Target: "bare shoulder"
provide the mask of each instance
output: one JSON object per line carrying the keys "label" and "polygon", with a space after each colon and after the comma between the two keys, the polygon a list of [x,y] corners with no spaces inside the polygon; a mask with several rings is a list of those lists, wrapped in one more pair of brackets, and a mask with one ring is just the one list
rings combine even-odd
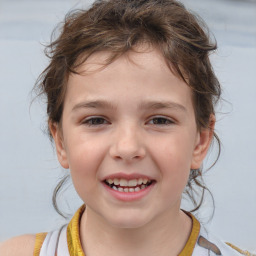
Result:
{"label": "bare shoulder", "polygon": [[24,235],[16,237],[15,237],[8,240],[0,244],[0,255],[7,256],[18,256],[16,255],[23,256],[33,256],[34,247],[35,243],[36,237],[35,235]]}

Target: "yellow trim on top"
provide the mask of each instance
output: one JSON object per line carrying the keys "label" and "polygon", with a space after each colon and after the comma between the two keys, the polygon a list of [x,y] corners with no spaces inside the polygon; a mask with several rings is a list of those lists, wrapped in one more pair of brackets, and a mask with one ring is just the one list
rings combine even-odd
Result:
{"label": "yellow trim on top", "polygon": [[192,220],[192,230],[189,238],[185,246],[182,251],[178,256],[191,256],[195,247],[199,234],[200,230],[200,223],[198,221],[191,213],[187,212],[186,213]]}
{"label": "yellow trim on top", "polygon": [[256,255],[244,250],[242,250],[234,245],[230,243],[226,242],[226,244],[237,251],[243,255],[250,256],[256,256]]}
{"label": "yellow trim on top", "polygon": [[39,233],[37,234],[36,235],[35,245],[34,249],[33,256],[39,256],[42,245],[47,234],[48,233]]}
{"label": "yellow trim on top", "polygon": [[[79,227],[82,214],[83,213],[85,209],[85,205],[83,205],[75,214],[71,221],[70,222],[67,228],[67,236],[68,246],[69,252],[71,256],[85,256],[85,255],[82,248],[79,233],[80,235],[80,227]],[[196,218],[191,214],[190,213],[186,213],[192,220],[192,230],[189,238],[184,248],[180,254],[177,256],[191,256],[195,247],[200,230],[200,224]]]}
{"label": "yellow trim on top", "polygon": [[[83,205],[75,214],[72,219],[68,225],[67,230],[67,238],[69,254],[72,256],[85,256],[82,247],[79,234],[80,234],[80,221],[83,213],[85,209],[85,205]],[[190,213],[186,211],[186,213],[192,220],[192,230],[188,240],[185,246],[181,252],[178,256],[191,256],[195,247],[199,235],[200,229],[200,224],[196,218]],[[41,248],[47,234],[48,233],[37,233],[36,236],[35,245],[34,249],[33,256],[39,256]],[[227,242],[226,244],[237,251],[243,255],[250,256],[256,256],[256,255],[244,250],[242,250],[232,244]]]}
{"label": "yellow trim on top", "polygon": [[80,221],[83,213],[85,209],[85,205],[81,206],[83,207],[80,207],[78,211],[77,211],[68,225],[67,230],[67,238],[69,253],[72,256],[85,256],[84,252],[83,251],[80,239]]}

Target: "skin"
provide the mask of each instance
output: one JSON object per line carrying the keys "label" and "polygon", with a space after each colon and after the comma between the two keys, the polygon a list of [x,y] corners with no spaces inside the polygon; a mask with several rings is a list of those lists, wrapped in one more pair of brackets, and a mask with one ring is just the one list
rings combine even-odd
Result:
{"label": "skin", "polygon": [[35,241],[35,235],[23,235],[21,236],[15,237],[8,240],[0,244],[0,255],[11,256],[17,256],[15,255],[24,256],[33,256],[34,247]]}
{"label": "skin", "polygon": [[[72,179],[77,192],[86,205],[86,210],[83,215],[80,225],[80,234],[82,246],[87,256],[110,255],[160,255],[164,256],[178,255],[185,245],[190,234],[192,226],[191,220],[180,208],[181,196],[188,179],[190,169],[195,169],[200,167],[209,147],[212,138],[214,125],[214,115],[210,118],[211,128],[198,130],[193,107],[191,89],[181,80],[170,71],[160,53],[156,49],[150,48],[139,53],[131,52],[124,55],[103,69],[99,69],[102,62],[108,57],[108,53],[96,53],[84,64],[80,68],[81,74],[71,74],[68,81],[67,89],[61,125],[50,123],[51,132],[55,141],[58,158],[62,167],[70,169]],[[154,185],[148,193],[140,199],[127,202],[113,197],[105,187],[103,181],[108,175],[145,175],[154,181]]]}
{"label": "skin", "polygon": [[[180,209],[181,194],[187,182],[190,169],[199,168],[207,151],[213,134],[209,128],[199,132],[196,125],[191,90],[185,83],[174,75],[167,66],[162,56],[154,48],[140,53],[130,52],[103,69],[99,69],[101,64],[108,55],[100,53],[96,54],[78,70],[84,75],[70,75],[68,83],[61,129],[53,124],[52,133],[56,144],[59,161],[64,168],[70,168],[73,182],[78,193],[87,206],[81,222],[81,236],[82,244],[87,255],[107,255],[107,248],[112,248],[109,255],[138,255],[144,253],[148,255],[153,255],[157,252],[163,255],[177,255],[183,248],[189,236],[191,229],[191,220]],[[156,181],[152,190],[142,199],[129,202],[124,202],[116,199],[107,192],[102,183],[107,175],[129,174],[146,175]],[[104,240],[104,244],[99,243]]]}

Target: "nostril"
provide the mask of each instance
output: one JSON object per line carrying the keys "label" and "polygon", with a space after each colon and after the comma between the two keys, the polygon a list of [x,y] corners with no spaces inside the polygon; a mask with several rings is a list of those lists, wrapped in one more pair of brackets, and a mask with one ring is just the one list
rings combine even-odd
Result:
{"label": "nostril", "polygon": [[127,145],[113,145],[109,151],[111,156],[112,157],[118,160],[130,160],[128,161],[134,160],[138,160],[144,158],[146,154],[146,151],[144,147],[139,145],[135,146]]}

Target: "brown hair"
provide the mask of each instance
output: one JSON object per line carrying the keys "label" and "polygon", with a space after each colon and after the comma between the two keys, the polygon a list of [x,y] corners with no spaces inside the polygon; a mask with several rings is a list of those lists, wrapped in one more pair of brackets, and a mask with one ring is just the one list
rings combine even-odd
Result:
{"label": "brown hair", "polygon": [[[71,72],[76,73],[79,66],[87,60],[93,54],[100,51],[108,51],[110,56],[103,65],[108,65],[120,56],[128,51],[135,50],[137,45],[145,43],[150,44],[161,52],[170,68],[173,72],[190,86],[193,92],[193,102],[197,125],[198,129],[208,128],[210,115],[214,113],[214,106],[220,97],[221,91],[220,85],[214,73],[209,60],[209,54],[217,48],[215,43],[211,42],[207,27],[200,18],[188,11],[180,2],[172,0],[97,0],[89,10],[77,10],[69,13],[66,17],[59,36],[46,48],[46,54],[51,59],[50,63],[40,76],[36,85],[40,92],[47,95],[47,110],[49,122],[59,124],[61,120],[68,76]],[[205,187],[198,177],[202,175],[201,170],[192,170],[185,192],[195,204],[195,210],[199,208],[202,202]],[[201,201],[197,205],[194,195],[193,183],[203,189]],[[53,199],[55,207],[59,213],[55,198],[63,182],[56,187]],[[220,145],[218,137],[214,135]]]}

